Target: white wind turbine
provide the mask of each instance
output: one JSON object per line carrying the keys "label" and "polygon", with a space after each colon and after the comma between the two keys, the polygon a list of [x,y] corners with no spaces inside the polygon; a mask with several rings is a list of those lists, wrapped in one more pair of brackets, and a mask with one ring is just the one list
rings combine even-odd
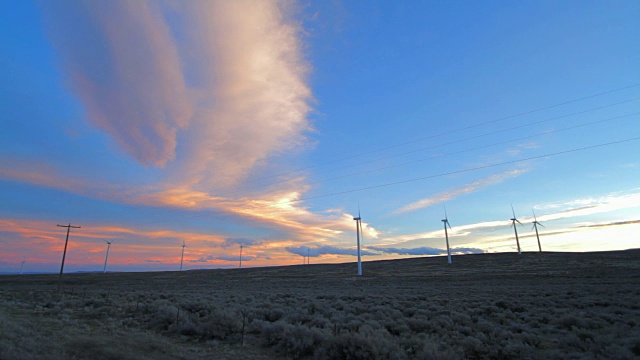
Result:
{"label": "white wind turbine", "polygon": [[520,256],[521,252],[521,248],[520,245],[517,231],[516,222],[522,225],[522,224],[516,217],[515,212],[512,205],[511,206],[512,208],[513,218],[509,219],[512,221],[512,226],[514,229],[517,246],[518,253]]}
{"label": "white wind turbine", "polygon": [[103,271],[103,273],[106,273],[107,264],[110,248],[111,242],[104,240],[107,245],[108,245],[107,248],[105,259]]}
{"label": "white wind turbine", "polygon": [[24,257],[21,263],[20,275],[21,274],[22,276],[23,272],[24,264],[26,263],[26,259]]}
{"label": "white wind turbine", "polygon": [[449,223],[446,211],[446,207],[445,209],[445,219],[441,220],[443,222],[446,241],[447,252],[448,258],[448,263],[451,264],[452,262],[450,248],[448,236],[447,226],[451,229],[450,223]]}
{"label": "white wind turbine", "polygon": [[242,254],[243,246],[244,245],[240,244],[240,251],[239,264],[239,268],[242,268]]}
{"label": "white wind turbine", "polygon": [[186,245],[184,241],[183,240],[182,249],[181,260],[180,267],[180,271],[182,271],[183,267],[183,263],[184,253]]}
{"label": "white wind turbine", "polygon": [[542,223],[538,222],[534,211],[532,208],[532,212],[534,216],[533,228],[535,229],[537,240],[539,248],[539,252],[542,252],[540,240],[537,226],[539,225],[543,227],[545,226]]}
{"label": "white wind turbine", "polygon": [[357,247],[358,267],[358,276],[362,276],[361,252],[360,241],[361,227],[361,223],[360,208],[358,212],[358,217],[356,217],[352,218],[356,221],[357,243]]}

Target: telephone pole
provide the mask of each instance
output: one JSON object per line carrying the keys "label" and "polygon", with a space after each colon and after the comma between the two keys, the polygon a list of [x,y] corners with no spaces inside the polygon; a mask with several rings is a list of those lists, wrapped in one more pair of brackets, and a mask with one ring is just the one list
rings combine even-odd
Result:
{"label": "telephone pole", "polygon": [[58,227],[66,227],[67,231],[63,255],[60,272],[59,275],[59,279],[58,290],[60,290],[62,279],[64,265],[66,254],[69,237],[70,229],[73,228],[82,228],[79,226],[73,226],[69,223],[68,225],[61,225],[57,224]]}

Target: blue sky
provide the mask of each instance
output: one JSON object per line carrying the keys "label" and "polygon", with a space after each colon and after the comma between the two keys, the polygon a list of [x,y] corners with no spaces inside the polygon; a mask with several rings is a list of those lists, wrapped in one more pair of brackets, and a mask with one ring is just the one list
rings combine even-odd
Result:
{"label": "blue sky", "polygon": [[315,263],[355,261],[355,217],[359,206],[363,219],[365,260],[445,254],[442,223],[445,205],[452,228],[450,241],[456,253],[515,251],[516,245],[510,222],[512,204],[523,226],[518,229],[523,251],[536,251],[532,209],[546,227],[540,229],[544,251],[593,251],[638,248],[640,197],[640,66],[640,4],[634,1],[492,2],[304,2],[224,1],[160,2],[5,1],[1,3],[0,142],[0,272],[17,272],[25,260],[25,271],[57,271],[66,232],[55,224],[82,225],[72,232],[65,270],[102,270],[107,241],[112,242],[108,268],[114,271],[176,270],[179,266],[182,241],[186,241],[185,269],[236,267],[242,243],[244,267],[302,263],[307,252]]}

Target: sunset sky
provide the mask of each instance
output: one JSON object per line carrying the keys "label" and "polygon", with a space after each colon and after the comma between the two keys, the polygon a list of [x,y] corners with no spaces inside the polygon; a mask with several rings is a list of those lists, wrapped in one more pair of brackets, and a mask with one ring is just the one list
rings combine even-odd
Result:
{"label": "sunset sky", "polygon": [[67,229],[55,225],[82,226],[71,230],[65,271],[102,271],[108,240],[111,244],[109,271],[178,270],[184,240],[184,269],[238,267],[239,247],[243,245],[243,267],[301,264],[308,253],[311,263],[355,262],[355,215],[362,212],[364,261],[446,253],[443,224],[445,206],[451,226],[450,240],[454,253],[513,252],[517,248],[510,220],[513,208],[522,225],[518,227],[523,251],[537,251],[532,210],[538,217],[543,251],[596,251],[640,248],[640,3],[636,1],[403,1],[117,1],[1,1],[0,11],[0,273],[31,272],[58,272]]}

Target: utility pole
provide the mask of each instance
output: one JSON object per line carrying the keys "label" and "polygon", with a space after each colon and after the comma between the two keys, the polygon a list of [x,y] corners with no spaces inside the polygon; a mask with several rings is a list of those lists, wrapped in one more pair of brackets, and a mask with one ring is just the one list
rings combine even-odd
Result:
{"label": "utility pole", "polygon": [[65,259],[69,237],[70,229],[73,228],[82,228],[79,226],[73,226],[69,223],[68,225],[61,225],[57,224],[58,227],[66,227],[67,231],[65,243],[63,254],[59,276],[59,280],[58,289],[59,291],[61,286]]}

